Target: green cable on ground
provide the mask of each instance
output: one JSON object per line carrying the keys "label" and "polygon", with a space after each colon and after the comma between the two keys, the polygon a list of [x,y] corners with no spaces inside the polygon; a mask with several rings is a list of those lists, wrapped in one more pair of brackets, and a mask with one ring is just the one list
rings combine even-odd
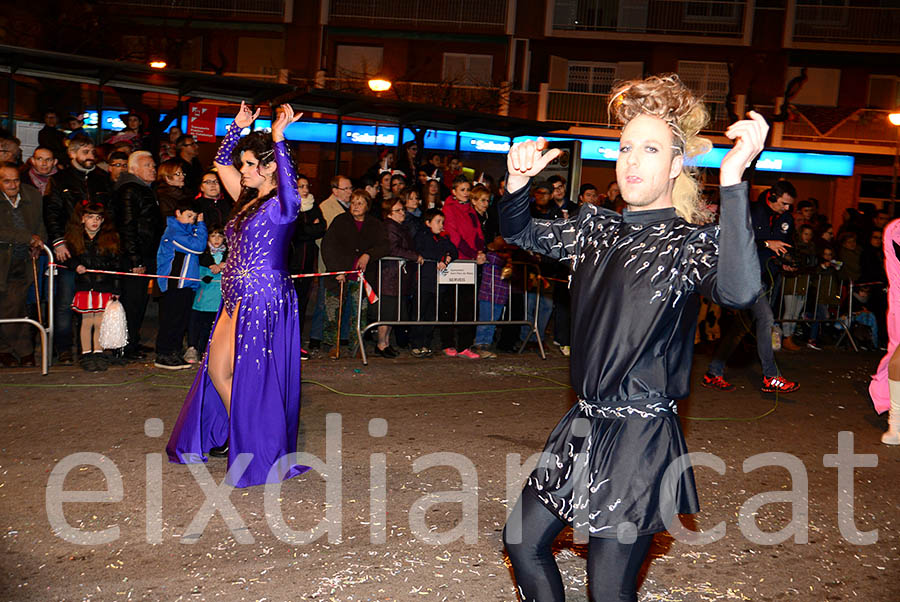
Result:
{"label": "green cable on ground", "polygon": [[70,388],[121,387],[142,382],[156,375],[157,374],[151,373],[136,379],[115,383],[56,383],[52,384],[48,383],[0,383],[0,388],[8,387],[17,388]]}
{"label": "green cable on ground", "polygon": [[[310,384],[318,386],[340,396],[397,399],[401,398],[471,396],[483,394],[513,393],[527,391],[541,391],[567,389],[571,389],[570,385],[551,378],[536,374],[522,373],[511,373],[512,375],[538,379],[552,383],[552,386],[540,386],[464,391],[429,393],[428,392],[379,394],[375,393],[358,393],[342,391],[318,381],[307,379],[301,380],[302,384]],[[120,387],[139,383],[154,377],[173,379],[178,376],[158,373],[151,373],[137,379],[115,383],[67,383],[53,384],[1,383],[0,387],[29,388],[79,388],[102,387]],[[774,413],[778,406],[778,394],[776,393],[775,403],[768,411],[758,416],[745,418],[729,417],[705,417],[681,416],[687,420],[714,422],[718,421],[733,422],[748,422],[760,420]],[[183,389],[189,389],[191,385],[151,383],[155,387]],[[555,367],[550,369],[558,369],[563,367]]]}

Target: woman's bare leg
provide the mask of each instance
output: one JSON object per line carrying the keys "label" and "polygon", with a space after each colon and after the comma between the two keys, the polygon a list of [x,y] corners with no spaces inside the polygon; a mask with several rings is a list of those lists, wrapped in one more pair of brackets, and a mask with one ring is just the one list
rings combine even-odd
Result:
{"label": "woman's bare leg", "polygon": [[889,380],[900,381],[900,347],[899,345],[890,358],[888,366],[888,376]]}
{"label": "woman's bare leg", "polygon": [[239,301],[230,317],[223,309],[215,328],[209,346],[207,370],[213,384],[220,396],[227,412],[230,417],[230,410],[234,362],[235,334],[238,313],[240,308]]}
{"label": "woman's bare leg", "polygon": [[82,315],[82,321],[80,331],[80,337],[82,352],[85,355],[92,353],[92,335],[91,331],[93,322],[90,313],[86,313]]}
{"label": "woman's bare leg", "polygon": [[102,348],[100,344],[100,329],[102,321],[102,313],[97,313],[95,314],[91,314],[91,326],[93,330],[92,338],[93,350],[96,353],[102,352]]}
{"label": "woman's bare leg", "polygon": [[391,326],[378,326],[377,329],[377,346],[380,350],[389,347]]}

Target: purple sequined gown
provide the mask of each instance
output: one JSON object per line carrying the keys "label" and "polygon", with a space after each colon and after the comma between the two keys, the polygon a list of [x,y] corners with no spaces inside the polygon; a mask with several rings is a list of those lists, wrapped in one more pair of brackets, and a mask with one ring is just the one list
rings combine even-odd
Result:
{"label": "purple sequined gown", "polygon": [[[236,487],[245,487],[287,479],[305,472],[309,467],[294,464],[288,454],[296,453],[301,393],[300,328],[297,297],[287,269],[288,250],[300,206],[295,176],[283,141],[275,144],[275,159],[279,174],[277,195],[265,201],[256,213],[245,220],[239,232],[235,232],[233,220],[225,227],[229,252],[222,278],[222,302],[216,322],[224,309],[232,317],[237,306],[237,318],[230,421],[220,397],[208,376],[207,365],[208,353],[204,358],[166,446],[170,461],[178,463],[205,462],[210,448],[229,442],[227,482]],[[240,476],[236,474],[249,459],[246,468]]]}

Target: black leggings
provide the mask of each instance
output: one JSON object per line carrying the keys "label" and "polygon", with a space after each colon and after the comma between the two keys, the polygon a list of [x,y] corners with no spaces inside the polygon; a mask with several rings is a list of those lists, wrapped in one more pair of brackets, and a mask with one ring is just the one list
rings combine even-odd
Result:
{"label": "black leggings", "polygon": [[[528,488],[522,494],[511,517],[515,521],[516,512],[521,511],[521,543],[511,543],[513,536],[508,523],[503,532],[503,540],[515,574],[519,594],[523,602],[565,602],[564,588],[558,567],[551,551],[552,544],[566,524],[548,510]],[[591,602],[637,602],[637,576],[652,543],[653,535],[638,536],[634,544],[623,544],[614,538],[589,537],[587,565],[590,597]]]}

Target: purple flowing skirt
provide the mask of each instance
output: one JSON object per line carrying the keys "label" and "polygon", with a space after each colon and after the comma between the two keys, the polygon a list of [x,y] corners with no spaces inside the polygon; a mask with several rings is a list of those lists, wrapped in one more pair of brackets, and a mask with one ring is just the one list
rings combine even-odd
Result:
{"label": "purple flowing skirt", "polygon": [[[280,294],[273,296],[269,287],[256,292],[245,291],[238,308],[230,421],[223,403],[208,375],[208,352],[204,358],[176,422],[166,448],[170,461],[176,463],[206,462],[209,449],[229,442],[227,483],[235,487],[245,487],[288,479],[307,471],[309,467],[292,463],[297,447],[301,390],[300,329],[297,296],[288,278]],[[238,477],[235,473],[246,463],[248,456],[237,457],[241,454],[250,454],[246,468]],[[224,309],[220,307],[212,333]]]}

